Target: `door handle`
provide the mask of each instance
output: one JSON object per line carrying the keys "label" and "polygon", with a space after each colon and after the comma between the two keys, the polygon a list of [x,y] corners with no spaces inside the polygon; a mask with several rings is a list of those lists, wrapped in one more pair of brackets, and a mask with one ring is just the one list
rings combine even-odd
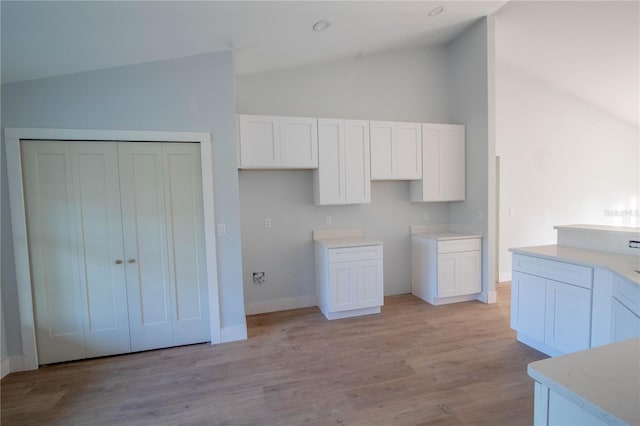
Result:
{"label": "door handle", "polygon": [[136,259],[129,259],[127,262],[127,263],[132,264],[136,262]]}
{"label": "door handle", "polygon": [[115,264],[118,265],[122,264],[123,262],[122,260],[118,259],[119,260],[115,260]]}

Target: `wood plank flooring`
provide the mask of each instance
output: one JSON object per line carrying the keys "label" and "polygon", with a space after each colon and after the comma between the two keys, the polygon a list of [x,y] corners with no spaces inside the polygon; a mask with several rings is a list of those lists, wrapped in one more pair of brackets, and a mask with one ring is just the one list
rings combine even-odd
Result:
{"label": "wood plank flooring", "polygon": [[421,424],[444,425],[476,424],[481,425],[531,425],[533,420],[533,383],[526,373],[527,363],[547,357],[517,342],[513,331],[509,329],[509,285],[498,285],[498,304],[490,305],[474,302],[434,307],[410,295],[386,297],[382,314],[328,322],[315,307],[248,317],[249,340],[213,346],[205,344],[48,366],[35,371],[9,374],[0,384],[2,425],[109,425],[416,425]]}

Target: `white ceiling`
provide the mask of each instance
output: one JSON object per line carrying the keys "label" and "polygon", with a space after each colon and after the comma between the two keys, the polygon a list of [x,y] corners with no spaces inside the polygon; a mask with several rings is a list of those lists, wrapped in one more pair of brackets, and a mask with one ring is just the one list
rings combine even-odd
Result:
{"label": "white ceiling", "polygon": [[512,1],[496,13],[496,60],[546,82],[638,126],[639,122],[640,84],[640,1]]}
{"label": "white ceiling", "polygon": [[[496,57],[498,61],[527,73],[635,124],[639,124],[640,69],[639,1],[629,1],[480,1],[254,1],[1,1],[2,83],[12,82],[233,49],[236,74],[247,74],[289,68],[382,51],[447,43],[477,18],[496,13]],[[331,22],[329,29],[320,33],[311,30],[313,23],[324,18]],[[427,13],[440,4],[446,8],[442,14],[431,18]]]}
{"label": "white ceiling", "polygon": [[[234,49],[236,74],[246,74],[293,67],[355,55],[402,48],[446,43],[479,17],[491,14],[507,2],[503,1],[294,1],[282,2],[260,1],[99,1],[46,1],[42,2],[20,1],[14,2],[2,1],[2,83],[11,82],[179,57],[227,49]],[[324,32],[312,32],[312,24],[321,19],[328,19],[332,25]],[[431,18],[427,13],[440,4],[446,9],[442,14]]]}

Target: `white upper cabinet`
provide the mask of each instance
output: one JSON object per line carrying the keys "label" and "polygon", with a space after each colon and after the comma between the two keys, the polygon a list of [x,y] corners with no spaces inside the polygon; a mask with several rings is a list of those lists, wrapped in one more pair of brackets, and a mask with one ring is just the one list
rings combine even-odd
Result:
{"label": "white upper cabinet", "polygon": [[329,205],[370,203],[370,172],[369,121],[355,120],[318,119],[318,168],[314,173],[314,200],[316,205]]}
{"label": "white upper cabinet", "polygon": [[371,180],[413,180],[422,178],[422,144],[421,123],[370,121],[371,160]]}
{"label": "white upper cabinet", "polygon": [[238,115],[239,168],[282,168],[286,169],[297,168],[317,168],[318,164],[317,139],[317,119],[302,117],[285,117],[250,115]]}
{"label": "white upper cabinet", "polygon": [[439,124],[422,124],[422,179],[411,183],[411,201],[422,201],[426,202],[437,201],[461,201],[465,199],[465,125]]}

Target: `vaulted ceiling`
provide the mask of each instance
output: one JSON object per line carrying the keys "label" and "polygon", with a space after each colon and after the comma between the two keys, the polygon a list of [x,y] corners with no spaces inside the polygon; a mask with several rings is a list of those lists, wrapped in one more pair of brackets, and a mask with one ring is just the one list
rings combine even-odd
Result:
{"label": "vaulted ceiling", "polygon": [[[498,61],[562,89],[638,126],[640,86],[639,1],[633,1],[418,1],[5,1],[1,3],[1,48],[2,82],[5,83],[180,57],[222,50],[233,50],[236,74],[248,74],[296,67],[379,52],[413,47],[444,44],[453,39],[478,18],[492,14],[496,16],[496,57]],[[326,31],[312,31],[313,24],[321,20],[330,21]],[[429,13],[441,6],[443,11],[433,17]]]}

